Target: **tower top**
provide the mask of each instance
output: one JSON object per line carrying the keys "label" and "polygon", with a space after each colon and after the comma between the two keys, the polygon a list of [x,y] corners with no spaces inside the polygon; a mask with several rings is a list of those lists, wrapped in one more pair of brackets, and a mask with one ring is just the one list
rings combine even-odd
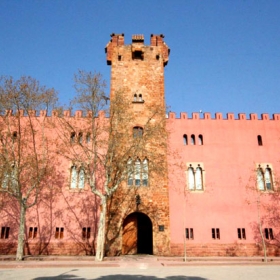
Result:
{"label": "tower top", "polygon": [[151,33],[150,41],[150,45],[144,45],[144,34],[138,34],[132,35],[132,41],[131,45],[125,45],[124,40],[124,33],[118,34],[112,33],[110,42],[106,45],[105,50],[106,55],[107,53],[107,64],[110,65],[112,64],[112,60],[114,60],[114,54],[118,55],[121,51],[121,49],[126,48],[131,48],[132,56],[133,57],[137,56],[142,57],[146,49],[151,48],[151,50],[154,48],[158,49],[158,56],[162,57],[163,66],[167,65],[169,57],[170,51],[169,47],[167,45],[163,40],[164,36],[163,34],[156,35]]}

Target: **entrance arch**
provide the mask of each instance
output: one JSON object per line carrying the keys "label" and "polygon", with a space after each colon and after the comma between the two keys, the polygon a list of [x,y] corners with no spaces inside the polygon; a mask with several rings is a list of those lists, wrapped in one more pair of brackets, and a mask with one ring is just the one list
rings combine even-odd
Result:
{"label": "entrance arch", "polygon": [[142,213],[138,212],[134,212],[126,217],[123,223],[122,247],[122,254],[153,254],[153,240],[152,223],[149,217]]}

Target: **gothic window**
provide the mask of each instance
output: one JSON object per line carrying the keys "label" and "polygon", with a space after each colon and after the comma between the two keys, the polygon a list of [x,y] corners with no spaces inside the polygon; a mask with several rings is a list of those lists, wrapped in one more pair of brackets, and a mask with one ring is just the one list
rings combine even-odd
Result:
{"label": "gothic window", "polygon": [[83,168],[81,168],[79,172],[78,188],[81,189],[85,188],[84,187],[85,181],[85,173]]}
{"label": "gothic window", "polygon": [[135,175],[134,173],[135,184],[136,186],[140,186],[141,184],[141,162],[138,158],[135,162]]}
{"label": "gothic window", "polygon": [[142,184],[143,186],[147,186],[148,184],[148,160],[146,158],[143,160],[142,167]]}
{"label": "gothic window", "polygon": [[90,133],[87,133],[86,138],[86,143],[90,143]]}
{"label": "gothic window", "polygon": [[272,171],[270,167],[267,165],[264,169],[260,164],[257,169],[257,186],[260,191],[269,191],[273,190],[273,184]]}
{"label": "gothic window", "polygon": [[143,128],[138,126],[137,126],[133,128],[133,137],[136,138],[142,138],[143,136]]}
{"label": "gothic window", "polygon": [[76,166],[72,166],[71,169],[71,189],[75,189],[77,185],[77,173]]}
{"label": "gothic window", "polygon": [[142,99],[142,94],[139,94],[139,98],[138,101],[140,102],[144,101]]}
{"label": "gothic window", "polygon": [[130,157],[127,162],[127,185],[130,186],[148,186],[149,178],[148,159],[145,158],[142,162],[138,157],[134,162]]}
{"label": "gothic window", "polygon": [[196,191],[202,191],[203,189],[203,171],[199,163],[196,168],[192,166],[194,165],[190,164],[187,170],[188,182],[188,189],[192,191],[198,190]]}

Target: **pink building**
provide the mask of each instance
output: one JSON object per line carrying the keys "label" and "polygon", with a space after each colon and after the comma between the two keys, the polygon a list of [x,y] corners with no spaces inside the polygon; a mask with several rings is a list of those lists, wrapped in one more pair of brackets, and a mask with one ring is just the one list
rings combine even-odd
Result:
{"label": "pink building", "polygon": [[[250,256],[263,255],[263,240],[267,246],[269,255],[279,255],[280,224],[279,215],[280,204],[278,181],[280,174],[280,156],[278,152],[280,144],[280,114],[274,114],[272,119],[266,114],[262,114],[260,118],[255,114],[246,115],[229,113],[226,117],[217,112],[213,119],[209,113],[193,113],[190,117],[184,112],[177,118],[175,113],[170,113],[166,119],[166,127],[169,136],[167,153],[165,157],[167,168],[164,176],[157,180],[146,182],[141,186],[133,179],[135,189],[141,200],[141,204],[136,201],[137,207],[125,212],[119,209],[115,219],[119,219],[120,227],[114,239],[105,246],[107,254],[115,255],[128,252],[123,249],[128,236],[124,237],[127,225],[133,224],[133,235],[135,246],[132,253],[146,253],[160,255],[215,256]],[[59,172],[53,175],[50,183],[54,187],[45,190],[38,205],[28,210],[25,228],[25,254],[67,254],[76,255],[95,254],[96,233],[100,207],[100,200],[91,191],[84,177],[82,166],[66,160],[58,155],[53,161]],[[124,34],[111,34],[112,40],[106,45],[107,63],[112,68],[111,87],[111,96],[117,93],[119,87],[123,85],[125,94],[131,98],[131,108],[138,119],[131,127],[139,129],[144,122],[148,106],[161,106],[164,110],[164,67],[168,64],[169,50],[163,39],[164,35],[151,35],[151,45],[144,45],[144,38],[141,34],[133,36],[131,45],[124,45]],[[17,243],[19,209],[14,199],[2,193],[0,197],[0,205],[1,219],[0,254],[10,254],[15,252]],[[71,118],[83,128],[85,124],[85,118],[79,110],[73,117],[68,111],[64,113],[65,118]],[[86,135],[75,134],[68,137],[82,141],[87,141]],[[58,136],[49,127],[49,136],[53,139]],[[98,119],[107,122],[104,114],[100,113]],[[125,183],[124,188],[131,187],[129,183]],[[149,162],[143,157],[142,162]],[[77,175],[78,181],[72,179]]]}

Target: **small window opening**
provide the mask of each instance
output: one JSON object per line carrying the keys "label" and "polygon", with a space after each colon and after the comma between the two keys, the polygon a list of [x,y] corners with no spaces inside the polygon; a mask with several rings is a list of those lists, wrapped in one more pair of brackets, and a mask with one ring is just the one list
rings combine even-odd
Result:
{"label": "small window opening", "polygon": [[133,137],[136,138],[142,138],[143,136],[143,129],[144,128],[140,127],[137,126],[133,128]]}
{"label": "small window opening", "polygon": [[38,227],[30,227],[29,230],[29,238],[33,239],[37,237],[37,231],[38,233],[37,228]]}
{"label": "small window opening", "polygon": [[7,227],[5,226],[1,228],[1,239],[8,239],[9,237],[10,227]]}
{"label": "small window opening", "polygon": [[159,231],[162,232],[164,231],[164,225],[159,225]]}
{"label": "small window opening", "polygon": [[143,101],[142,96],[142,94],[139,94],[139,98],[138,101],[141,102]]}
{"label": "small window opening", "polygon": [[134,51],[132,54],[132,59],[139,60],[143,60],[144,58],[143,52],[141,51]]}
{"label": "small window opening", "polygon": [[191,145],[195,145],[195,135],[192,134],[191,137]]}
{"label": "small window opening", "polygon": [[265,238],[269,240],[273,240],[274,239],[273,230],[272,228],[266,228],[264,229],[265,237]]}
{"label": "small window opening", "polygon": [[186,134],[184,134],[183,137],[183,143],[184,145],[188,145],[188,139]]}
{"label": "small window opening", "polygon": [[79,144],[82,144],[83,140],[83,134],[81,131],[78,135],[78,140]]}
{"label": "small window opening", "polygon": [[262,138],[259,134],[257,137],[259,147],[260,146],[262,146],[263,145]]}
{"label": "small window opening", "polygon": [[82,230],[82,239],[89,239],[91,234],[91,228],[89,227],[83,227]]}
{"label": "small window opening", "polygon": [[245,240],[246,239],[246,235],[245,228],[239,228],[237,229],[238,239],[244,239]]}
{"label": "small window opening", "polygon": [[75,141],[75,134],[76,136],[75,132],[71,132],[70,138],[70,142],[73,144]]}
{"label": "small window opening", "polygon": [[12,133],[12,138],[13,144],[17,139],[17,132],[16,131]]}
{"label": "small window opening", "polygon": [[120,55],[118,55],[118,61],[121,61],[122,60],[122,56]]}
{"label": "small window opening", "polygon": [[55,236],[56,239],[63,239],[64,235],[64,229],[65,228],[61,227],[62,228],[56,227]]}
{"label": "small window opening", "polygon": [[194,237],[193,228],[187,228],[185,229],[186,233],[186,239],[194,239]]}
{"label": "small window opening", "polygon": [[137,99],[137,94],[134,94],[133,102],[134,100],[136,103]]}
{"label": "small window opening", "polygon": [[158,60],[160,59],[160,55],[158,53],[156,56],[157,61]]}
{"label": "small window opening", "polygon": [[220,232],[219,228],[212,228],[212,239],[220,239]]}
{"label": "small window opening", "polygon": [[91,139],[90,134],[91,133],[87,133],[86,138],[86,143],[89,144]]}
{"label": "small window opening", "polygon": [[198,143],[199,145],[203,145],[203,137],[204,136],[200,135],[198,137]]}

